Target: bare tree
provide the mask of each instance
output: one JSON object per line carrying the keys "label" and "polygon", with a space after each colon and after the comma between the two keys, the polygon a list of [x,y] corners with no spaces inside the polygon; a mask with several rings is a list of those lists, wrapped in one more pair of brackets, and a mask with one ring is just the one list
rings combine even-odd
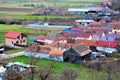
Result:
{"label": "bare tree", "polygon": [[50,76],[53,71],[53,66],[51,65],[47,65],[49,66],[42,66],[38,73],[41,74],[39,76],[40,80],[47,80]]}
{"label": "bare tree", "polygon": [[62,79],[63,80],[75,80],[76,79],[78,75],[78,71],[77,70],[65,68],[62,73],[63,74]]}

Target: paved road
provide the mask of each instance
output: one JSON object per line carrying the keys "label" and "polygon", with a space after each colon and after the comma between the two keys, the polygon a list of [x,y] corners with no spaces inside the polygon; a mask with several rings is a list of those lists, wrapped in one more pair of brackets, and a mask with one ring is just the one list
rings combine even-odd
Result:
{"label": "paved road", "polygon": [[0,60],[9,59],[17,57],[22,56],[24,55],[24,51],[20,52],[7,55],[5,54],[0,54]]}

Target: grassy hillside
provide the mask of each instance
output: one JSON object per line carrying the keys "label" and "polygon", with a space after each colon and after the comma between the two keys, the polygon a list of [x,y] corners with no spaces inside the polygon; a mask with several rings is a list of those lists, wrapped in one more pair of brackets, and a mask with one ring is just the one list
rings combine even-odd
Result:
{"label": "grassy hillside", "polygon": [[[79,71],[79,74],[77,79],[75,80],[107,80],[107,74],[106,73],[102,71],[98,71],[87,68],[79,64],[73,64],[64,62],[60,62],[51,60],[43,59],[34,59],[33,64],[34,65],[38,66],[39,69],[41,66],[48,66],[49,64],[53,64],[54,75],[55,74],[60,76],[61,74],[62,76],[62,70],[64,70],[66,68],[70,68],[70,69]],[[30,64],[31,62],[31,58],[24,56],[20,56],[22,57],[18,57],[11,60],[9,61],[21,62]]]}

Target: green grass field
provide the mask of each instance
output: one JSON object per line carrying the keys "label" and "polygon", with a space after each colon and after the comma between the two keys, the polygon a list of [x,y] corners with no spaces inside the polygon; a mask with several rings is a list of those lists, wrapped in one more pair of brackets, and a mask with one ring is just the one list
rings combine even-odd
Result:
{"label": "green grass field", "polygon": [[[50,31],[48,30],[40,30],[26,29],[22,28],[22,25],[10,25],[4,24],[0,24],[0,32],[4,32],[4,33],[8,32],[12,31],[10,32],[15,32],[28,33],[41,34],[46,34]],[[51,31],[54,32],[56,31]]]}
{"label": "green grass field", "polygon": [[14,53],[24,51],[21,49],[17,49],[13,50],[5,51],[5,54],[13,54]]}
{"label": "green grass field", "polygon": [[[68,68],[76,70],[80,72],[80,73],[77,79],[75,80],[105,80],[105,79],[101,77],[106,76],[106,73],[101,71],[98,71],[100,72],[87,68],[82,66],[78,64],[73,64],[64,62],[60,62],[51,60],[43,59],[36,59],[36,62],[34,64],[39,67],[37,68],[39,68],[42,66],[40,65],[45,66],[51,64],[53,64],[53,69],[55,73],[56,74],[57,74],[61,75],[61,71],[66,68]],[[19,62],[28,63],[29,64],[31,59],[29,57],[21,56],[22,57],[18,57],[10,60],[10,61]]]}
{"label": "green grass field", "polygon": [[0,14],[4,14],[17,15],[24,15],[29,14],[31,13],[23,12],[19,12],[7,11],[0,11]]}
{"label": "green grass field", "polygon": [[[96,4],[104,1],[110,1],[108,0],[54,0],[40,1],[36,1],[30,0],[32,1],[27,0],[29,1],[25,0],[10,0],[12,1],[8,0],[7,2],[3,4],[0,4],[0,7],[4,7],[15,8],[32,8],[34,7],[26,6],[20,6],[23,4],[31,4],[38,5],[51,6],[67,6],[65,5],[74,6],[87,6],[92,4]],[[11,5],[10,3],[6,3],[9,2],[11,2]]]}
{"label": "green grass field", "polygon": [[0,34],[0,42],[4,43],[5,42],[5,38],[4,34]]}
{"label": "green grass field", "polygon": [[[3,3],[5,4],[0,4],[0,7],[4,7],[11,8],[22,8],[33,9],[33,7],[28,6],[30,7],[26,6],[21,6],[21,4],[19,3]],[[23,3],[22,2],[22,4],[23,4]]]}
{"label": "green grass field", "polygon": [[23,15],[19,16],[12,16],[11,19],[18,19],[16,20],[24,19],[29,20],[34,19],[32,20],[37,19],[42,20],[47,19],[51,19],[64,18],[64,19],[67,18],[76,18],[76,16],[57,16],[45,15],[47,16],[43,15],[38,16],[30,15]]}
{"label": "green grass field", "polygon": [[42,20],[46,18],[49,19],[54,19],[58,17],[56,16],[35,16],[29,15],[26,15],[22,16],[15,16],[11,18],[14,19],[28,19],[26,20],[34,19],[38,19]]}

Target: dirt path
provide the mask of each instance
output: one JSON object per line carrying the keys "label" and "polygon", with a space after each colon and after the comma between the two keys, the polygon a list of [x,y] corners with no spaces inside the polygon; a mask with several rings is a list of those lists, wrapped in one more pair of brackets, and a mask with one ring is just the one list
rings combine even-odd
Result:
{"label": "dirt path", "polygon": [[24,51],[20,52],[7,55],[5,54],[0,54],[0,60],[9,59],[17,57],[22,56],[24,55]]}

